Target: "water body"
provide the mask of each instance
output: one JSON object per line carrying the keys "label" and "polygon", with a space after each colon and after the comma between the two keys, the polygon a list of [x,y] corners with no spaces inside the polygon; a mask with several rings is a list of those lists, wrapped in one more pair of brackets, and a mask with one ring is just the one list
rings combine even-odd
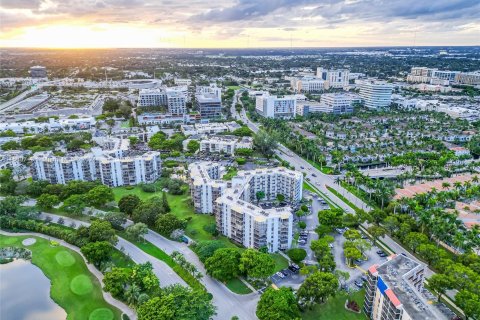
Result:
{"label": "water body", "polygon": [[50,281],[37,266],[33,265],[30,261],[20,260],[16,260],[10,263],[0,265],[0,319],[5,320],[64,320],[67,316],[65,311],[50,298],[50,289],[51,285]]}

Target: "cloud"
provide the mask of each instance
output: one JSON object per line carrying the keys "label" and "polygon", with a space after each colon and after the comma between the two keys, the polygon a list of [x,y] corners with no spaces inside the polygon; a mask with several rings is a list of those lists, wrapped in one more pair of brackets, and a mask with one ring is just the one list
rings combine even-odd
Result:
{"label": "cloud", "polygon": [[36,9],[40,7],[41,1],[42,0],[1,0],[0,3],[0,7],[7,9]]}

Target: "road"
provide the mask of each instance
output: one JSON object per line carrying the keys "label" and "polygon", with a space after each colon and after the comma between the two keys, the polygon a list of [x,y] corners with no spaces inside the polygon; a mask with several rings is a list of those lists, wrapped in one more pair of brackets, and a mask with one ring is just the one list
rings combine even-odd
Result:
{"label": "road", "polygon": [[[335,190],[358,208],[362,209],[368,212],[373,209],[357,197],[339,185],[335,181],[338,176],[332,175],[327,175],[320,171],[298,155],[281,144],[279,144],[276,154],[282,159],[290,163],[297,170],[306,174],[305,178],[309,178],[309,182],[326,195],[337,205],[349,213],[355,213],[355,210],[345,203],[326,188],[328,186]],[[242,121],[255,133],[259,131],[259,125],[254,123],[248,118],[244,109],[239,113],[235,110],[234,105],[236,101],[240,101],[238,98],[240,92],[236,91],[231,110],[233,117]],[[387,235],[381,240],[386,244],[396,253],[405,253],[408,257],[417,262],[425,264],[412,255],[399,244]],[[435,273],[430,268],[425,267],[425,277],[428,278]],[[448,291],[447,294],[450,299],[454,299],[455,291]],[[367,224],[362,225],[367,228]]]}
{"label": "road", "polygon": [[[185,281],[181,278],[164,262],[146,253],[130,242],[118,236],[118,242],[115,247],[129,256],[135,263],[140,264],[148,262],[152,264],[154,273],[156,274],[160,281],[161,286],[163,287],[175,284],[180,284],[186,286]],[[66,226],[69,226],[75,224],[75,228],[82,226],[89,226],[90,223],[70,218],[47,213],[42,213],[39,218],[44,219],[48,216],[52,219],[53,222],[57,222],[59,218],[63,218]]]}
{"label": "road", "polygon": [[[186,244],[170,240],[151,230],[145,235],[145,239],[168,254],[177,251],[182,253],[188,261],[195,265],[199,271],[203,274],[202,282],[205,286],[208,292],[212,294],[214,304],[217,308],[217,314],[213,319],[230,319],[235,316],[242,320],[252,320],[257,319],[255,313],[257,304],[260,296],[256,292],[245,295],[238,295],[232,292],[224,285],[215,279],[206,274],[206,271],[202,263],[197,256]],[[130,256],[136,263],[144,263],[148,261],[152,263],[154,272],[160,280],[161,286],[167,286],[178,282],[186,287],[186,283],[167,265],[163,262],[147,254],[133,244],[119,237],[119,242],[116,247],[119,249],[124,248],[124,252]],[[88,227],[89,223],[66,217],[61,217],[65,220],[65,225],[69,225],[73,222],[78,228],[81,224]],[[56,222],[60,216],[46,213],[42,213],[40,219],[49,216]],[[127,224],[131,224],[131,220]]]}

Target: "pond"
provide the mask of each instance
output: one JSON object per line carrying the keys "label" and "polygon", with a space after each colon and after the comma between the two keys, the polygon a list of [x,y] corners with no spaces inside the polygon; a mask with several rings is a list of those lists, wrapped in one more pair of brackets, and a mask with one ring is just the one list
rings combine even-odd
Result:
{"label": "pond", "polygon": [[20,260],[16,260],[9,263],[0,265],[0,319],[31,320],[63,320],[67,317],[66,312],[53,301],[50,296],[50,281],[37,266],[33,265],[30,261]]}

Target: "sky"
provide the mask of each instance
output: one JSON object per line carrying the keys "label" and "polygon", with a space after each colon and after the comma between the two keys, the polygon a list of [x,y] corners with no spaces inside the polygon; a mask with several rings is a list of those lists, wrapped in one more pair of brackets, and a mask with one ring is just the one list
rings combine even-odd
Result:
{"label": "sky", "polygon": [[0,47],[85,48],[242,48],[269,47],[341,47],[364,46],[411,46],[480,45],[480,0],[474,0],[223,0],[217,1],[207,0],[5,0],[0,0]]}

